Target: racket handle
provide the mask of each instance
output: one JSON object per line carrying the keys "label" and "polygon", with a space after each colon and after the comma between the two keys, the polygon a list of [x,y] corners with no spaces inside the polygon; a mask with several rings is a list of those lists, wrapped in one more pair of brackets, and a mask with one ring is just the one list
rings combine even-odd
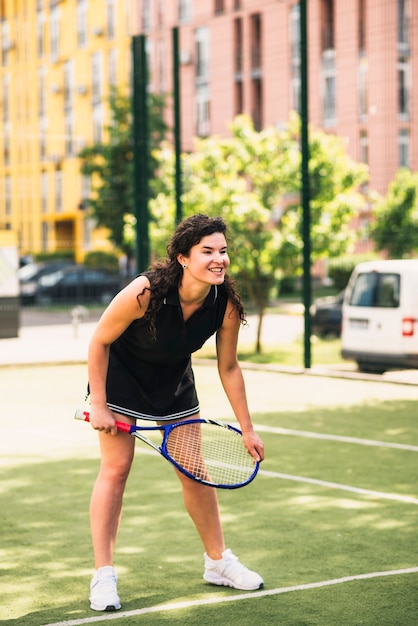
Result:
{"label": "racket handle", "polygon": [[74,419],[76,419],[89,422],[89,413],[86,411],[82,409],[76,409],[74,416]]}
{"label": "racket handle", "polygon": [[[85,410],[81,409],[76,409],[74,417],[74,419],[76,419],[87,422],[90,422],[89,416],[89,412]],[[130,424],[124,423],[125,422],[116,421],[116,425],[118,429],[119,430],[125,432],[130,433],[132,432],[132,428]]]}

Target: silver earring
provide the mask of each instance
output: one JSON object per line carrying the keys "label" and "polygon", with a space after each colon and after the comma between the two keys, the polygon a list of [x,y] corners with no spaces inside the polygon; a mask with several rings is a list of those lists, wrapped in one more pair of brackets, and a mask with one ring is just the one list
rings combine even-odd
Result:
{"label": "silver earring", "polygon": [[186,266],[188,265],[184,264],[181,266],[185,269],[188,267]]}

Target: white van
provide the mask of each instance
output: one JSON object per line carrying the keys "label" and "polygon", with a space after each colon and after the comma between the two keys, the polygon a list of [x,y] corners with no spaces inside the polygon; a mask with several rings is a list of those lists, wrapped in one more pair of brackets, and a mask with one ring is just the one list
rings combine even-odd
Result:
{"label": "white van", "polygon": [[393,260],[368,262],[357,265],[351,276],[345,293],[343,305],[342,340],[342,358],[356,361],[360,371],[380,373],[390,369],[418,368],[418,259],[416,260]]}

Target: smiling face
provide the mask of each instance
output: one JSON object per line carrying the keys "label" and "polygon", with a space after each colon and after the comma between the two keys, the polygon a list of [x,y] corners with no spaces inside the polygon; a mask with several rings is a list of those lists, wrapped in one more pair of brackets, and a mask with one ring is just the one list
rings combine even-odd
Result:
{"label": "smiling face", "polygon": [[177,259],[181,265],[186,265],[187,276],[210,285],[223,283],[225,277],[225,273],[230,263],[227,251],[227,246],[225,236],[221,233],[214,233],[202,238],[199,243],[192,247],[188,256],[179,255]]}

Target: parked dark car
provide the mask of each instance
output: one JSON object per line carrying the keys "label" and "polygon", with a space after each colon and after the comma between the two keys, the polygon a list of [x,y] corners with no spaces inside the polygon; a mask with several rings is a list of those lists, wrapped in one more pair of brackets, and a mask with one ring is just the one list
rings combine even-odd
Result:
{"label": "parked dark car", "polygon": [[55,303],[93,303],[95,302],[107,305],[120,289],[121,287],[119,276],[115,275],[104,270],[87,268],[82,266],[71,266],[73,267],[59,269],[55,272],[43,276],[39,279],[35,297],[35,302],[40,305],[49,305]]}
{"label": "parked dark car", "polygon": [[39,263],[35,262],[24,265],[17,271],[20,288],[20,300],[22,305],[31,304],[35,303],[35,295],[37,291],[39,279],[43,276],[74,265],[74,264],[69,261],[53,261],[55,262],[43,263]]}
{"label": "parked dark car", "polygon": [[316,299],[311,309],[311,319],[312,333],[320,337],[340,337],[342,329],[342,308],[344,296],[344,290],[337,295],[324,297]]}

